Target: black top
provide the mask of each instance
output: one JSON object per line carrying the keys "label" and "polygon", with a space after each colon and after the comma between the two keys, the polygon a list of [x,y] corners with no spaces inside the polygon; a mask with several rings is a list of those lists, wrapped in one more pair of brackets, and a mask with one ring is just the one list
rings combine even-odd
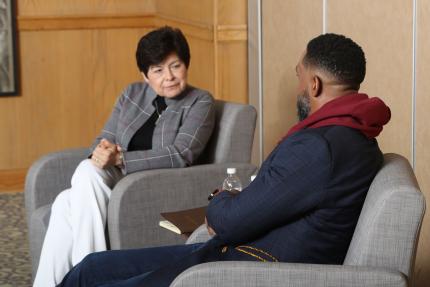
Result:
{"label": "black top", "polygon": [[153,102],[155,109],[154,113],[151,116],[136,132],[132,138],[128,146],[128,151],[144,150],[148,150],[152,149],[152,138],[156,123],[158,119],[162,113],[167,107],[164,97],[158,96],[158,94],[156,98]]}

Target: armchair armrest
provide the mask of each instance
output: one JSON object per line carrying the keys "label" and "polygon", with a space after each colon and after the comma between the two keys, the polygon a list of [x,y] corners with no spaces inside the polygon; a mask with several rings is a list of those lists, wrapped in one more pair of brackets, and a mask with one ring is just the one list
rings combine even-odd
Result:
{"label": "armchair armrest", "polygon": [[27,213],[27,219],[29,219],[30,215],[38,208],[53,202],[56,196],[63,190],[70,187],[70,181],[74,171],[79,163],[88,156],[89,152],[88,148],[82,148],[78,149],[71,149],[53,153],[44,156],[35,162],[30,168],[27,174],[25,184],[25,202]]}
{"label": "armchair armrest", "polygon": [[208,232],[207,228],[205,224],[204,224],[200,226],[189,236],[189,237],[186,242],[186,244],[202,243],[207,241],[212,237]]}
{"label": "armchair armrest", "polygon": [[315,287],[336,286],[343,287],[352,286],[381,287],[407,287],[407,279],[405,275],[399,272],[382,268],[362,266],[329,265],[287,263],[247,262],[229,261],[231,262],[216,262],[206,263],[194,266],[188,269],[179,275],[170,286],[176,287],[193,286],[199,286],[214,287],[223,286],[227,287],[254,286],[285,286],[294,287],[311,286]]}
{"label": "armchair armrest", "polygon": [[228,167],[236,167],[240,178],[244,184],[249,184],[249,178],[256,169],[255,165],[242,163],[224,163],[220,164],[199,165],[183,168],[148,170],[131,174],[122,179],[113,190],[108,209],[108,226],[111,249],[123,249],[185,243],[185,238],[158,226],[161,217],[160,212],[180,210],[207,205],[207,198],[210,192],[222,185]]}

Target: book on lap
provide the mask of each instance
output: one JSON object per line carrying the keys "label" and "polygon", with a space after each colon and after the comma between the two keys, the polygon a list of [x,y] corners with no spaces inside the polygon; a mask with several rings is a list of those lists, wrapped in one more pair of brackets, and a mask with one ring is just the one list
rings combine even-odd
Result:
{"label": "book on lap", "polygon": [[206,206],[195,208],[190,209],[171,212],[165,212],[161,213],[162,217],[166,220],[161,220],[159,223],[160,226],[178,234],[183,234],[188,235],[192,233],[196,229],[205,222]]}

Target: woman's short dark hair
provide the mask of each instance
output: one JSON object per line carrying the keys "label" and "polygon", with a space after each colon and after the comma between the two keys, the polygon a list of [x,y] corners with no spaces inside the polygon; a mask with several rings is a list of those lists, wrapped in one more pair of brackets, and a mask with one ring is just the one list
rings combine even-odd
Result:
{"label": "woman's short dark hair", "polygon": [[186,39],[181,30],[166,26],[150,32],[141,38],[138,44],[136,52],[136,57],[138,68],[146,77],[150,66],[159,64],[168,56],[175,52],[182,62],[183,61],[187,68],[188,68],[190,61],[190,55],[189,46]]}
{"label": "woman's short dark hair", "polygon": [[365,76],[366,70],[366,61],[364,53],[360,46],[350,39],[342,35],[332,34],[329,33],[321,35],[313,39],[308,43],[306,53],[303,60],[304,65],[310,65],[317,68],[320,68],[334,76],[337,80],[354,88],[358,89]]}

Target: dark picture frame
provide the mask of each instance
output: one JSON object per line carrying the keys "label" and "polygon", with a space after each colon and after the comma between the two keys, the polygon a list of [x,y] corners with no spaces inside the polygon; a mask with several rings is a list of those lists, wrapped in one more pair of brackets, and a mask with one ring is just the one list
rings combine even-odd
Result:
{"label": "dark picture frame", "polygon": [[0,96],[18,95],[18,68],[17,53],[18,55],[17,46],[16,19],[15,0],[0,0]]}

